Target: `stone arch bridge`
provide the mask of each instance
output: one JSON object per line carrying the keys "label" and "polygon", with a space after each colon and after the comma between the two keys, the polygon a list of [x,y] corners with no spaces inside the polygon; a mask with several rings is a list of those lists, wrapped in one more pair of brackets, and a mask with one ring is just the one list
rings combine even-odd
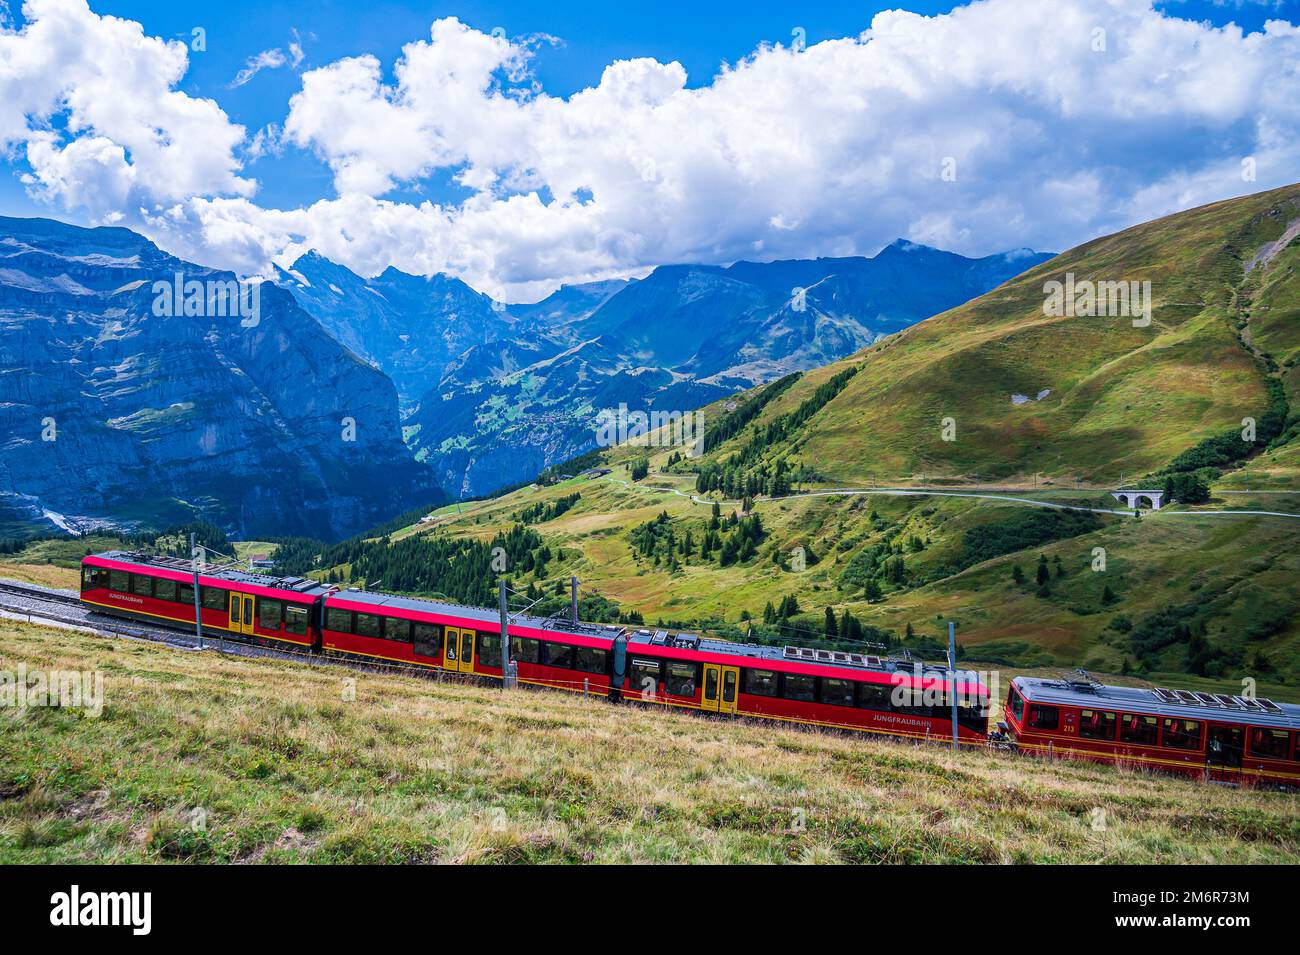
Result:
{"label": "stone arch bridge", "polygon": [[1123,489],[1112,491],[1111,495],[1119,502],[1127,507],[1135,510],[1145,508],[1159,510],[1164,502],[1165,493],[1163,489]]}

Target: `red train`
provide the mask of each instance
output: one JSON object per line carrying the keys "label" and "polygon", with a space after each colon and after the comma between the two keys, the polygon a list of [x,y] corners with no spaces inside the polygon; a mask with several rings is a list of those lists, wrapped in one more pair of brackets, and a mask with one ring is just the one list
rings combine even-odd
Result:
{"label": "red train", "polygon": [[1019,750],[1044,755],[1130,764],[1220,781],[1300,786],[1300,707],[1259,698],[1161,688],[1149,689],[1103,685],[1090,679],[1058,680],[1016,677],[1009,686],[1005,709],[1007,727]]}
{"label": "red train", "polygon": [[[521,683],[696,710],[912,738],[952,738],[947,671],[854,653],[730,643],[687,634],[572,623],[517,615],[510,620],[511,651]],[[365,662],[462,673],[501,679],[500,616],[488,610],[381,593],[329,588],[314,581],[227,570],[199,575],[203,628],[232,638]],[[187,560],[110,551],[83,559],[81,600],[103,612],[191,629],[194,622],[193,577]],[[988,691],[972,674],[957,681],[959,742],[972,745],[986,743]]]}

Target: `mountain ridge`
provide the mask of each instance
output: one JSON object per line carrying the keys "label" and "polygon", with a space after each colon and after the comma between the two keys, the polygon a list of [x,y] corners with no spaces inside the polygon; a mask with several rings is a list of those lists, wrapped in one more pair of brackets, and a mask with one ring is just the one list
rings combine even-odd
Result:
{"label": "mountain ridge", "polygon": [[[870,257],[859,256],[718,265],[670,264],[657,267],[643,278],[563,286],[539,302],[511,305],[496,304],[455,279],[406,277],[402,283],[451,283],[457,294],[402,310],[396,303],[372,301],[392,268],[369,281],[353,274],[335,282],[340,267],[315,253],[299,258],[280,278],[342,341],[395,379],[407,411],[404,431],[409,448],[434,467],[441,483],[464,496],[476,496],[515,483],[595,445],[595,416],[604,407],[685,411],[750,386],[845,356],[882,336],[974,296],[1048,255],[1015,251],[974,259],[899,240]],[[341,307],[330,288],[341,283],[353,299]]]}

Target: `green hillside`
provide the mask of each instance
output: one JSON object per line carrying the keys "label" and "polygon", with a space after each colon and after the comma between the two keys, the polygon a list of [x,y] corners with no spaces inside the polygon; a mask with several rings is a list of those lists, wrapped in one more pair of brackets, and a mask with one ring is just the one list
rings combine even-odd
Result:
{"label": "green hillside", "polygon": [[[860,371],[817,420],[772,454],[786,454],[833,482],[926,479],[1024,481],[1037,474],[1104,483],[1158,469],[1201,440],[1240,429],[1243,417],[1263,418],[1271,405],[1266,380],[1277,370],[1293,396],[1299,332],[1295,242],[1266,265],[1244,269],[1254,255],[1300,217],[1300,187],[1293,186],[1260,195],[1218,203],[1126,230],[1066,252],[964,306],[927,320],[821,372],[829,377],[851,361]],[[1044,314],[1045,282],[1065,282],[1068,273],[1076,281],[1151,282],[1151,325],[1136,328],[1131,317],[1055,317]],[[943,441],[942,420],[951,417],[956,440]],[[816,382],[811,379],[787,395],[794,402]],[[1013,394],[1030,399],[1014,405]]]}
{"label": "green hillside", "polygon": [[[1247,677],[1287,698],[1300,677],[1300,557],[1293,543],[1300,519],[1217,511],[1300,512],[1300,442],[1295,439],[1298,243],[1278,241],[1300,217],[1300,186],[1184,212],[1071,250],[979,299],[887,339],[851,358],[706,407],[704,455],[691,458],[675,447],[620,446],[582,460],[571,473],[602,458],[613,474],[525,488],[496,499],[442,509],[433,521],[383,539],[332,549],[318,562],[293,568],[340,580],[405,579],[415,591],[470,600],[493,575],[485,555],[496,538],[509,545],[511,581],[559,604],[555,589],[572,573],[601,598],[583,611],[705,628],[725,636],[778,642],[869,642],[933,651],[952,618],[968,656],[1014,666],[1072,666],[1235,688]],[[1054,317],[1044,314],[1044,282],[1150,280],[1154,305],[1150,327],[1134,327],[1131,317]],[[1139,519],[1108,496],[1122,476],[1147,488],[1177,479],[1183,500]],[[879,487],[929,489],[915,497],[866,492]],[[476,543],[420,545],[424,535]],[[1255,419],[1254,442],[1241,440],[1244,418]],[[956,440],[943,441],[943,418],[951,418]]]}

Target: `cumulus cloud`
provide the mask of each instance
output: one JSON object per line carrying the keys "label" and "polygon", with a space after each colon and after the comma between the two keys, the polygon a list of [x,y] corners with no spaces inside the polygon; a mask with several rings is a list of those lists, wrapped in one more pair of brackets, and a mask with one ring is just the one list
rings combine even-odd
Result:
{"label": "cumulus cloud", "polygon": [[0,29],[0,141],[6,150],[21,149],[30,168],[24,179],[35,194],[70,209],[85,208],[99,218],[117,217],[138,203],[182,200],[219,194],[252,195],[255,183],[238,175],[240,164],[233,151],[244,138],[244,128],[231,123],[215,101],[191,97],[174,89],[188,67],[188,50],[183,43],[146,37],[139,23],[92,13],[83,0],[28,0],[23,9],[26,25],[19,31]]}
{"label": "cumulus cloud", "polygon": [[[483,290],[518,298],[539,295],[561,282],[640,272],[660,263],[869,253],[897,237],[978,254],[1025,246],[1056,250],[1127,225],[1196,204],[1300,180],[1300,28],[1278,19],[1252,35],[1155,11],[1148,0],[980,0],[941,16],[880,12],[861,34],[796,48],[767,44],[693,89],[681,64],[639,59],[611,62],[595,85],[566,97],[550,96],[529,72],[537,44],[477,31],[451,18],[433,22],[428,38],[407,44],[389,72],[375,56],[348,57],[305,72],[275,141],[317,155],[332,173],[334,194],[297,209],[267,209],[229,182],[151,206],[142,225],[162,243],[199,259],[251,271],[310,247],[367,275],[391,265],[413,272],[452,271]],[[116,134],[95,128],[103,139],[60,161],[115,196],[141,189],[139,162]],[[469,195],[457,203],[413,202],[406,198],[438,173],[451,174]],[[55,181],[72,180],[53,155],[40,157]]]}

